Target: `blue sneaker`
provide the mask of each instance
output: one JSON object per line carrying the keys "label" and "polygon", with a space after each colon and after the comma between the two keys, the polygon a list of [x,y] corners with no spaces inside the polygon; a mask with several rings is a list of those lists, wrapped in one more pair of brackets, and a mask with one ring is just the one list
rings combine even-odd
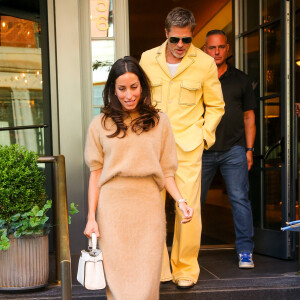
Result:
{"label": "blue sneaker", "polygon": [[245,253],[240,253],[239,256],[239,268],[254,268],[254,263],[252,257],[252,253],[247,252]]}

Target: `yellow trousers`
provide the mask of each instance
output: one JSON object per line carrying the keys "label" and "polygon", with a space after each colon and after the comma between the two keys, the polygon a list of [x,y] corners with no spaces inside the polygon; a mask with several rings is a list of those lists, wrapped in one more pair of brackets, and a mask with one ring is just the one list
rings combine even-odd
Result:
{"label": "yellow trousers", "polygon": [[[202,226],[201,217],[201,206],[200,201],[201,181],[202,157],[204,146],[204,143],[191,152],[185,152],[177,146],[178,164],[178,169],[175,175],[175,180],[180,191],[183,197],[188,201],[188,205],[192,207],[194,211],[192,221],[186,224],[181,224],[182,215],[177,205],[176,205],[176,212],[174,232],[174,236],[171,255],[171,260],[172,274],[170,268],[169,257],[166,244],[164,248],[163,262],[161,276],[161,281],[173,280],[174,284],[178,279],[183,279],[192,280],[195,284],[199,276],[200,270],[198,262],[198,255],[200,248]],[[163,198],[165,202],[165,193],[163,193]]]}

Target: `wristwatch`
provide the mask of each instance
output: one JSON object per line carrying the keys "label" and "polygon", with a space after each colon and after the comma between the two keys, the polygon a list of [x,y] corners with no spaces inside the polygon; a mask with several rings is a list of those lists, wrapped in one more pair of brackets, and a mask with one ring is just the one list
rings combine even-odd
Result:
{"label": "wristwatch", "polygon": [[246,148],[246,152],[249,151],[254,152],[254,148]]}

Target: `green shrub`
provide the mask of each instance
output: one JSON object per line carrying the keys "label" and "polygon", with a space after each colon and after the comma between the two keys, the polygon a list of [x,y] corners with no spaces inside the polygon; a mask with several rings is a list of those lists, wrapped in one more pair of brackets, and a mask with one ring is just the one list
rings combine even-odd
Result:
{"label": "green shrub", "polygon": [[44,187],[45,177],[43,173],[39,169],[37,163],[38,156],[35,152],[27,150],[23,147],[19,147],[18,145],[4,146],[0,146],[0,218],[6,222],[14,215],[18,213],[22,214],[31,210],[36,205],[40,210],[44,205],[46,201],[46,195]]}
{"label": "green shrub", "polygon": [[[0,145],[0,250],[6,250],[10,247],[9,235],[13,234],[17,238],[26,235],[37,235],[48,234],[50,230],[49,218],[46,214],[52,205],[52,200],[46,200],[46,194],[44,186],[45,181],[45,177],[42,171],[38,167],[37,161],[38,157],[36,153],[18,145],[4,146]],[[69,214],[72,215],[78,213],[77,205],[72,202],[70,205]],[[71,218],[69,215],[69,225],[71,222]]]}

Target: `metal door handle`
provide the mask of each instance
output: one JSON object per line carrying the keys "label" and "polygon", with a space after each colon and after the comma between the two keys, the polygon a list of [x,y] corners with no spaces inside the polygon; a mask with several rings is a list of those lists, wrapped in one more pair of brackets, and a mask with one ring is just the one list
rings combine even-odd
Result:
{"label": "metal door handle", "polygon": [[257,159],[261,159],[266,160],[274,149],[278,147],[282,144],[283,140],[283,138],[281,138],[281,139],[277,141],[277,142],[270,146],[270,147],[264,155],[255,155],[254,158]]}

